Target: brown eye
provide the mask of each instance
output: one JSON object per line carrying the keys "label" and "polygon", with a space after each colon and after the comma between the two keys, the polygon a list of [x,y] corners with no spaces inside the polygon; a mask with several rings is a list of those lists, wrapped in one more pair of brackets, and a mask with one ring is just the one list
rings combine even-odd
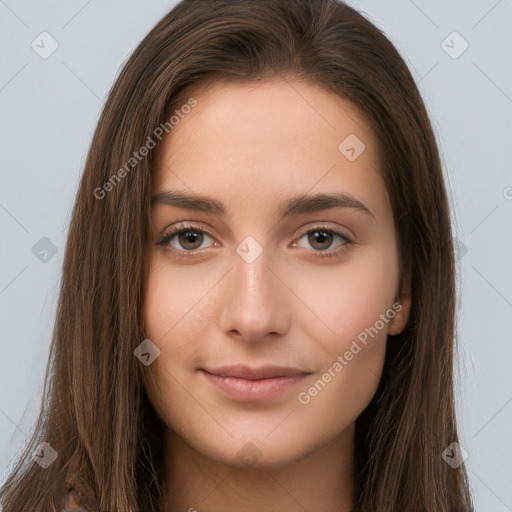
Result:
{"label": "brown eye", "polygon": [[171,249],[180,252],[191,252],[197,250],[202,249],[201,244],[202,245],[206,238],[213,238],[204,230],[191,226],[185,226],[184,225],[173,227],[170,231],[163,235],[162,239],[157,242],[157,245],[167,246]]}
{"label": "brown eye", "polygon": [[177,233],[177,238],[182,248],[190,250],[198,249],[200,246],[203,239],[203,234],[190,230],[182,231]]}
{"label": "brown eye", "polygon": [[320,250],[324,250],[329,248],[333,240],[333,236],[330,232],[322,230],[316,230],[308,233],[308,241],[312,247]]}
{"label": "brown eye", "polygon": [[[296,241],[291,244],[294,247],[310,248],[309,253],[313,254],[313,257],[317,257],[325,260],[333,258],[341,258],[351,246],[355,244],[354,240],[348,236],[327,226],[319,226],[306,232]],[[299,245],[298,241],[304,239],[308,240],[306,245]],[[334,241],[338,239],[338,244]]]}
{"label": "brown eye", "polygon": [[339,238],[339,242],[332,251],[351,242],[351,239],[339,232],[334,230],[319,227],[308,231],[302,235],[299,239],[306,237],[309,245],[317,251],[324,251],[331,248],[335,239]]}

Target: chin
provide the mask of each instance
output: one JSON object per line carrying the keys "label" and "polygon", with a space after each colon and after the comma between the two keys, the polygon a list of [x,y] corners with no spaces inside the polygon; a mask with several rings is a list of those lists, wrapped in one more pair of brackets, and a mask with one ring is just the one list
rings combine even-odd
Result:
{"label": "chin", "polygon": [[[256,436],[242,435],[232,439],[228,434],[222,439],[209,438],[201,441],[199,446],[195,443],[189,443],[191,447],[212,461],[219,462],[233,468],[253,470],[277,468],[292,465],[306,458],[317,451],[323,446],[329,442],[330,438],[326,436],[319,436],[320,440],[316,442],[312,437],[311,432],[305,432],[302,440],[300,436],[290,436],[288,430],[278,435],[272,434],[268,437],[264,437],[268,434]],[[264,431],[271,432],[271,428]]]}

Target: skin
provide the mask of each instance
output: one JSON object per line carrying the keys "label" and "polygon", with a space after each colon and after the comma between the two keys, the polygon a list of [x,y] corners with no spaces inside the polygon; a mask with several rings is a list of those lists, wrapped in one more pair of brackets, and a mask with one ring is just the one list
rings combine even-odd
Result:
{"label": "skin", "polygon": [[[152,237],[148,248],[150,264],[143,310],[145,334],[160,350],[160,355],[146,370],[144,383],[151,402],[167,426],[165,462],[166,476],[162,510],[235,511],[348,511],[353,507],[354,422],[374,396],[383,367],[387,335],[398,335],[406,326],[411,301],[406,281],[401,282],[398,243],[391,207],[379,169],[377,139],[354,105],[313,83],[269,78],[259,83],[212,83],[192,90],[199,104],[165,137],[155,151],[153,195],[169,189],[216,197],[224,202],[232,216],[227,217],[161,204],[151,207]],[[276,364],[296,367],[312,373],[282,395],[267,402],[241,402],[226,397],[197,369],[235,363],[253,366]],[[299,194],[348,192],[371,209],[374,218],[352,208],[334,208],[280,218],[277,204]],[[308,390],[351,347],[351,343],[395,304],[398,296],[401,309],[307,404],[299,403],[298,394]],[[183,220],[197,226],[198,241],[177,235],[166,246],[157,244],[163,234]],[[316,243],[314,228],[335,230],[354,239],[336,257],[321,259],[317,252],[336,252],[346,241],[337,235]],[[367,148],[352,162],[337,147],[349,134],[356,134]],[[263,250],[250,264],[235,249],[250,235]],[[254,453],[249,463],[238,454]],[[181,259],[176,253],[192,253],[196,256]],[[200,237],[202,227],[209,233]]]}

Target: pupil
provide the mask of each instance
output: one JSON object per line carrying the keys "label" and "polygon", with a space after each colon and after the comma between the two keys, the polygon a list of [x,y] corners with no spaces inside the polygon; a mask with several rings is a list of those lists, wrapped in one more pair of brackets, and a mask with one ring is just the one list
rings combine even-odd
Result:
{"label": "pupil", "polygon": [[[182,233],[182,236],[186,243],[182,244],[183,247],[187,247],[187,243],[190,243],[193,245],[201,235],[196,233],[192,231],[187,231]],[[191,243],[190,241],[190,239],[192,239]]]}

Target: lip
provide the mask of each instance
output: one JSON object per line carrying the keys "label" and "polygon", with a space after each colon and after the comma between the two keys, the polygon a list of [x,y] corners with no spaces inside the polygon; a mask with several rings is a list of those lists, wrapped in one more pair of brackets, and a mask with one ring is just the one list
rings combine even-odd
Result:
{"label": "lip", "polygon": [[236,401],[249,402],[260,402],[269,401],[277,398],[306,378],[311,373],[296,368],[272,366],[253,368],[239,365],[212,369],[199,369],[209,382],[215,386],[228,397]]}

